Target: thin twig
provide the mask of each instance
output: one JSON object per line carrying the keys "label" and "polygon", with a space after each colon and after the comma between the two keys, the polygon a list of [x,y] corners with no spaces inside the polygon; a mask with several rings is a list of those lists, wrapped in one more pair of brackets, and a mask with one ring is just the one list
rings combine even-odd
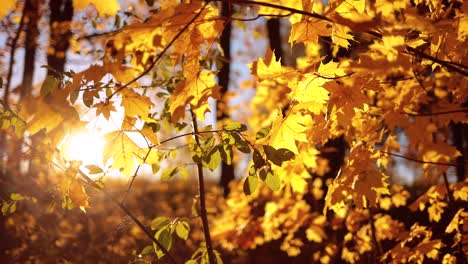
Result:
{"label": "thin twig", "polygon": [[450,192],[450,187],[447,176],[447,173],[444,172],[443,175],[444,184],[446,189],[447,195],[447,199],[449,204],[452,204],[454,200],[454,198],[451,191]]}
{"label": "thin twig", "polygon": [[202,7],[195,15],[172,39],[165,47],[157,56],[145,70],[133,79],[124,85],[115,90],[111,95],[107,97],[106,101],[108,101],[119,92],[135,82],[150,72],[156,64],[174,43],[190,26],[198,18],[209,3],[210,2],[206,2]]}
{"label": "thin twig", "polygon": [[457,164],[452,163],[434,162],[421,160],[413,158],[398,154],[390,152],[384,151],[380,151],[385,154],[402,158],[419,163],[426,164],[439,165],[444,166],[448,166],[457,167]]}
{"label": "thin twig", "polygon": [[144,158],[143,158],[141,163],[139,164],[138,165],[134,173],[131,178],[131,180],[120,202],[120,203],[124,204],[124,202],[131,189],[136,178],[141,167],[141,164],[145,163],[150,154],[152,150],[152,148],[148,148],[148,150]]}
{"label": "thin twig", "polygon": [[[274,8],[280,10],[288,11],[291,13],[300,14],[306,16],[311,17],[330,22],[334,23],[334,21],[322,15],[315,13],[288,7],[265,2],[254,1],[244,0],[233,0],[232,3],[235,4],[242,4],[253,5],[264,6]],[[214,2],[221,1],[227,1],[225,0],[211,0]]]}
{"label": "thin twig", "polygon": [[103,188],[95,182],[85,173],[79,168],[78,172],[81,177],[86,180],[87,184],[97,189],[103,193],[105,197],[109,199],[115,204],[130,217],[137,226],[145,233],[147,237],[151,239],[158,247],[168,258],[171,263],[177,263],[173,256],[169,253],[167,249],[162,245],[138,218],[130,212],[128,208],[121,203],[115,198],[111,195]]}
{"label": "thin twig", "polygon": [[414,116],[430,116],[443,115],[457,113],[468,113],[468,108],[464,108],[460,109],[450,110],[437,112],[427,113],[416,113],[404,112],[400,112],[400,114],[404,114]]}
{"label": "thin twig", "polygon": [[[210,234],[209,228],[209,224],[207,216],[205,192],[204,180],[203,167],[201,163],[197,162],[199,192],[200,202],[200,212],[202,221],[205,240],[207,250],[208,254],[209,264],[216,264],[216,259],[213,250]],[[193,111],[191,111],[194,139],[197,145],[201,148],[201,144],[198,135],[198,127],[195,115],[194,115]]]}
{"label": "thin twig", "polygon": [[16,50],[18,41],[22,31],[26,14],[26,4],[23,8],[22,15],[19,24],[18,30],[16,34],[14,39],[12,40],[10,52],[9,64],[6,83],[5,85],[4,96],[4,101],[7,106],[9,105],[8,100],[10,89],[14,63]]}

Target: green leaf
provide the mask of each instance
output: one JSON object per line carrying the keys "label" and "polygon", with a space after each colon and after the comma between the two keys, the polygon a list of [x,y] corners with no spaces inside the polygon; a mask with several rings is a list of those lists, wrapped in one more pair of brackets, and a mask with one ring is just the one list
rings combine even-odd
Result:
{"label": "green leaf", "polygon": [[257,170],[258,171],[258,175],[261,180],[264,181],[267,179],[268,175],[268,174],[272,174],[271,168],[268,166],[263,166],[263,167]]}
{"label": "green leaf", "polygon": [[210,154],[206,156],[207,160],[205,160],[203,166],[213,171],[218,167],[221,162],[221,155],[219,150],[217,149],[219,148],[213,148],[213,149]]}
{"label": "green leaf", "polygon": [[231,145],[224,144],[223,143],[221,147],[220,145],[220,152],[222,160],[224,160],[229,166],[232,162],[232,149]]}
{"label": "green leaf", "polygon": [[187,240],[189,234],[190,228],[190,226],[188,222],[184,220],[178,222],[175,228],[176,234],[181,238],[184,240]]}
{"label": "green leaf", "polygon": [[279,191],[281,187],[281,181],[277,173],[271,173],[271,171],[267,173],[266,180],[265,180],[268,186],[274,191]]}
{"label": "green leaf", "polygon": [[[168,229],[164,228],[165,229],[160,229],[157,233],[156,231],[155,237],[165,249],[169,251],[171,247],[172,243],[172,238],[171,233]],[[153,245],[158,258],[162,257],[164,254],[164,253],[154,242]]]}
{"label": "green leaf", "polygon": [[224,126],[224,130],[227,131],[235,131],[242,132],[247,130],[247,126],[241,123],[237,122],[233,122]]}
{"label": "green leaf", "polygon": [[295,157],[295,154],[291,151],[285,148],[276,149],[268,145],[263,145],[264,150],[268,160],[269,160],[274,164],[278,166],[282,166],[280,165],[285,161],[291,160],[291,159]]}
{"label": "green leaf", "polygon": [[3,203],[1,210],[3,215],[6,215],[8,213],[10,205],[10,203],[4,202]]}
{"label": "green leaf", "polygon": [[249,142],[248,142],[237,133],[236,133],[232,135],[235,139],[235,145],[239,151],[240,151],[247,154],[248,153],[252,152],[251,151],[249,144]]}
{"label": "green leaf", "polygon": [[12,193],[11,192],[10,197],[13,201],[20,201],[26,199],[26,197],[18,193]]}
{"label": "green leaf", "polygon": [[170,168],[165,170],[162,172],[160,180],[163,181],[167,181],[171,179],[172,177],[176,175],[178,171],[178,167],[173,167],[175,168]]}
{"label": "green leaf", "polygon": [[192,259],[187,261],[186,260],[185,264],[195,264],[199,263],[195,260]]}
{"label": "green leaf", "polygon": [[15,202],[13,202],[10,207],[9,210],[10,213],[14,213],[15,212],[17,207],[17,203]]}
{"label": "green leaf", "polygon": [[84,167],[87,168],[89,172],[87,173],[92,174],[98,174],[103,172],[102,168],[98,167],[100,166],[94,165],[88,165]]}
{"label": "green leaf", "polygon": [[143,255],[143,256],[152,254],[154,252],[154,248],[151,246],[147,246],[144,248],[143,249],[140,254]]}
{"label": "green leaf", "polygon": [[256,134],[256,140],[258,140],[266,137],[268,134],[271,128],[272,127],[267,127],[269,128],[263,128],[259,130]]}
{"label": "green leaf", "polygon": [[265,161],[262,156],[258,149],[254,149],[253,156],[253,162],[256,169],[260,169],[261,168],[265,165]]}
{"label": "green leaf", "polygon": [[47,76],[43,83],[41,88],[40,93],[41,96],[45,96],[52,93],[56,90],[58,89],[60,82],[60,80],[59,80],[54,77],[50,75],[48,76]]}
{"label": "green leaf", "polygon": [[158,217],[154,219],[153,219],[151,223],[151,229],[154,230],[158,230],[170,224],[171,220],[167,217]]}
{"label": "green leaf", "polygon": [[250,195],[254,193],[256,190],[259,184],[259,180],[257,176],[249,176],[245,179],[243,187],[244,192],[246,195]]}

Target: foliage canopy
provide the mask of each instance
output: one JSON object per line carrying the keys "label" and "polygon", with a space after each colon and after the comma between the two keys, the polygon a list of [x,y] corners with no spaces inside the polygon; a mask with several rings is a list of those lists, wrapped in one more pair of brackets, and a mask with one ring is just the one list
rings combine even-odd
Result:
{"label": "foliage canopy", "polygon": [[[467,3],[462,1],[401,0],[397,1],[334,0],[325,5],[320,1],[243,1],[145,1],[143,16],[132,9],[122,12],[117,1],[95,1],[73,0],[74,10],[99,14],[93,23],[115,22],[113,31],[103,35],[101,46],[91,46],[90,51],[99,53],[94,63],[79,71],[70,70],[47,76],[40,86],[28,96],[9,95],[11,78],[2,82],[5,93],[0,114],[2,137],[2,183],[8,183],[8,189],[2,191],[4,222],[20,226],[16,204],[45,204],[51,198],[46,193],[26,188],[24,182],[32,181],[35,187],[54,189],[53,202],[59,202],[64,209],[94,210],[88,195],[98,192],[117,205],[151,240],[139,256],[140,261],[162,258],[169,262],[178,262],[171,249],[178,238],[189,243],[195,226],[205,232],[194,240],[200,243],[187,263],[215,263],[242,257],[243,252],[259,252],[264,254],[248,253],[250,258],[266,262],[271,261],[264,252],[275,250],[280,258],[317,263],[364,263],[368,262],[399,263],[464,263],[468,246],[467,202],[468,128]],[[236,120],[223,120],[213,125],[200,127],[200,122],[211,122],[215,113],[211,100],[227,100],[216,78],[221,64],[225,63],[219,39],[228,21],[244,29],[254,20],[280,19],[291,26],[287,38],[288,45],[304,49],[290,66],[269,50],[246,65],[253,77],[242,88],[229,90],[233,95],[249,88],[256,92],[252,98],[242,98],[250,113]],[[191,216],[163,215],[140,221],[124,203],[142,166],[147,166],[164,181],[175,181],[173,176],[198,174],[199,193],[194,200]],[[114,129],[101,135],[105,141],[102,163],[90,164],[64,158],[64,140],[91,123],[89,115],[97,122],[115,122]],[[241,182],[232,182],[230,197],[207,205],[216,207],[216,217],[207,214],[203,167],[214,172],[222,161],[231,164],[245,164],[248,160]],[[120,197],[112,194],[103,179],[116,170],[129,179],[128,189]],[[400,186],[396,173],[401,166],[422,176],[413,187]],[[0,15],[15,28],[15,1],[9,0],[0,9]],[[72,51],[87,50],[86,38],[72,37]],[[232,17],[220,17],[222,7],[231,9]],[[197,171],[182,161],[185,154],[190,157]],[[174,141],[188,145],[185,149],[173,146]],[[27,161],[29,168],[25,174],[20,161]],[[228,110],[233,113],[240,110],[233,106]],[[8,179],[13,175],[23,180]],[[89,3],[96,9],[90,12]]]}

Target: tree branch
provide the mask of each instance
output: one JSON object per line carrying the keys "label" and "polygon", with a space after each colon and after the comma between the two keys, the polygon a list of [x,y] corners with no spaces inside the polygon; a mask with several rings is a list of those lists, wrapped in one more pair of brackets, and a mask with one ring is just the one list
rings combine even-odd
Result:
{"label": "tree branch", "polygon": [[104,189],[95,182],[86,174],[79,168],[78,172],[81,177],[86,180],[87,184],[103,192],[104,196],[109,199],[115,204],[130,217],[137,226],[145,233],[147,237],[151,239],[166,256],[167,256],[170,263],[177,263],[174,258],[167,250],[154,236],[139,219],[130,212],[128,208],[121,203]]}
{"label": "tree branch", "polygon": [[166,46],[157,56],[145,70],[133,79],[124,85],[115,90],[110,96],[108,96],[106,100],[107,102],[116,94],[141,78],[150,72],[156,64],[174,43],[190,26],[201,14],[206,7],[209,3],[210,2],[206,2],[202,7],[195,15],[172,39]]}
{"label": "tree branch", "polygon": [[414,113],[404,112],[400,112],[400,114],[404,114],[414,116],[433,116],[450,114],[457,113],[468,113],[468,108],[463,108],[461,109],[449,110],[445,111],[428,113]]}
{"label": "tree branch", "polygon": [[[310,17],[326,21],[333,23],[338,23],[331,19],[322,15],[315,13],[274,4],[264,2],[243,0],[233,0],[232,3],[235,4],[248,4],[253,5],[264,6],[274,8],[280,10],[289,11],[290,13],[299,14]],[[452,62],[448,61],[441,60],[418,50],[407,45],[405,45],[406,50],[413,55],[417,55],[425,59],[427,59],[437,63],[446,68],[453,71],[463,75],[464,76],[468,76],[468,72],[459,68],[468,68],[467,66]],[[370,30],[365,32],[380,39],[383,37],[380,33]],[[225,1],[227,0],[210,0],[213,2]]]}
{"label": "tree branch", "polygon": [[379,151],[385,154],[402,158],[419,163],[426,164],[438,165],[443,166],[448,166],[457,167],[457,164],[451,163],[435,162],[425,161],[409,157],[395,153],[384,151]]}
{"label": "tree branch", "polygon": [[[200,205],[200,213],[202,221],[205,240],[207,250],[208,254],[209,264],[216,264],[216,259],[214,254],[213,249],[212,243],[210,235],[209,226],[207,215],[206,204],[205,191],[204,180],[203,167],[201,163],[197,162],[198,177]],[[193,129],[193,133],[196,144],[201,148],[201,144],[199,139],[197,135],[198,133],[198,127],[195,115],[192,110],[191,112]]]}
{"label": "tree branch", "polygon": [[8,107],[8,100],[10,89],[14,63],[17,44],[18,41],[22,31],[26,14],[26,4],[23,8],[22,15],[19,24],[18,30],[11,44],[9,63],[7,77],[4,93],[4,102]]}

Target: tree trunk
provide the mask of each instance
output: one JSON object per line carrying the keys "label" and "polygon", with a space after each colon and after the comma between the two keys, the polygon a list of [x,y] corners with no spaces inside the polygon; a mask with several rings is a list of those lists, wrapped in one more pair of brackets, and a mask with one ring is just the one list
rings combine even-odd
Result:
{"label": "tree trunk", "polygon": [[[220,39],[222,50],[223,48],[224,56],[223,65],[218,75],[219,84],[221,87],[221,100],[218,100],[217,105],[217,117],[221,124],[225,121],[229,119],[228,108],[226,102],[226,95],[228,91],[229,81],[231,54],[230,55],[231,41],[231,32],[232,28],[231,21],[227,20]],[[223,189],[225,198],[230,193],[229,184],[234,178],[234,168],[232,164],[228,164],[222,160],[221,169],[221,174],[220,185]],[[232,7],[228,2],[223,2],[222,11],[221,16],[227,18],[231,17],[232,13]]]}
{"label": "tree trunk", "polygon": [[[47,58],[48,67],[59,73],[64,72],[66,59],[66,53],[70,45],[71,29],[71,23],[74,10],[72,0],[50,0],[49,4],[50,14],[50,37],[49,52]],[[57,75],[49,69],[47,75]]]}
{"label": "tree trunk", "polygon": [[27,0],[25,3],[26,20],[25,37],[25,50],[24,65],[23,78],[20,93],[21,99],[26,98],[30,96],[32,91],[34,75],[37,44],[39,35],[38,23],[39,17],[39,0]]}

